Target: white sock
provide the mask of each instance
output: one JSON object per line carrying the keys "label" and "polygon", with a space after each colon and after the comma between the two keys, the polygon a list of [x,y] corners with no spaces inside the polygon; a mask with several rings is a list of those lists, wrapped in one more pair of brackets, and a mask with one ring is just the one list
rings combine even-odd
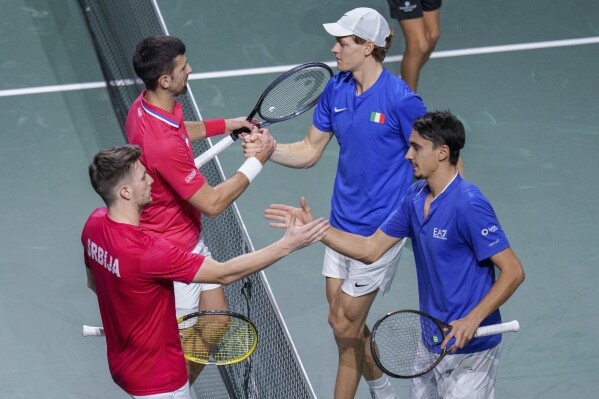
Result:
{"label": "white sock", "polygon": [[397,396],[390,383],[386,375],[384,375],[378,379],[370,381],[366,381],[369,387],[372,399],[397,399]]}

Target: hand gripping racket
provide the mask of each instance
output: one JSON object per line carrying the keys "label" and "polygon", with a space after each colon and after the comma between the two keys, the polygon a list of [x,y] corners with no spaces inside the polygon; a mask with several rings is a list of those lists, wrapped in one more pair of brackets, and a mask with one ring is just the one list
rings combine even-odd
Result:
{"label": "hand gripping racket", "polygon": [[[266,88],[247,118],[248,121],[252,121],[257,113],[263,120],[256,127],[263,127],[293,118],[307,111],[315,105],[329,80],[333,76],[333,72],[329,66],[323,63],[307,63],[295,67],[281,75]],[[195,164],[198,169],[236,141],[241,133],[250,131],[243,127],[235,131],[195,159]]]}
{"label": "hand gripping racket", "polygon": [[[238,363],[249,357],[257,347],[258,341],[258,335],[255,325],[245,316],[231,311],[202,311],[182,316],[178,320],[181,343],[185,358],[193,362],[212,365],[224,365]],[[103,327],[94,327],[83,325],[83,336],[105,336]]]}
{"label": "hand gripping racket", "polygon": [[[444,328],[452,328],[447,323],[440,321],[425,313],[413,310],[400,310],[387,314],[375,323],[371,336],[371,350],[376,364],[384,372],[390,376],[397,378],[412,378],[420,376],[432,370],[447,353],[447,349],[441,349],[441,345],[446,335]],[[475,337],[485,336],[519,331],[519,324],[517,320],[505,323],[481,327],[477,330]]]}

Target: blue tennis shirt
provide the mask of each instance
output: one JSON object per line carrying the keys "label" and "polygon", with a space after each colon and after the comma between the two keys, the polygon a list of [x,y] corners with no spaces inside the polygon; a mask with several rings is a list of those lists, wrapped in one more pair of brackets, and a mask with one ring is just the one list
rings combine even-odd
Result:
{"label": "blue tennis shirt", "polygon": [[340,147],[340,151],[337,170],[331,202],[331,213],[330,222],[332,226],[343,231],[368,236],[374,233],[389,214],[398,207],[399,202],[412,181],[413,171],[411,165],[405,158],[414,120],[427,112],[420,96],[412,92],[405,82],[384,69],[376,83],[366,91],[356,96],[356,83],[351,72],[340,72],[331,79],[320,98],[313,116],[313,125],[321,131],[333,133]]}
{"label": "blue tennis shirt", "polygon": [[[420,310],[440,320],[448,322],[465,317],[486,295],[495,281],[495,269],[489,258],[509,247],[509,243],[490,204],[477,187],[461,178],[458,174],[442,193],[433,200],[430,206],[429,215],[424,219],[424,203],[429,190],[424,180],[419,181],[410,186],[398,209],[379,227],[386,234],[393,237],[411,237],[417,270]],[[468,346],[456,353],[470,353],[488,349],[497,345],[501,340],[501,334],[472,339]],[[500,323],[501,319],[498,309],[481,322],[481,326]]]}

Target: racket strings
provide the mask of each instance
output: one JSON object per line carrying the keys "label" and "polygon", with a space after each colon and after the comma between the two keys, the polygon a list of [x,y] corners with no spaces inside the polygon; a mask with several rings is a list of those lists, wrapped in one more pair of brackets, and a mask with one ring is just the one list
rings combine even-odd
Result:
{"label": "racket strings", "polygon": [[304,69],[299,70],[277,83],[265,97],[260,107],[259,112],[260,116],[266,121],[273,122],[284,120],[301,113],[310,108],[316,103],[319,97],[330,78],[329,70],[322,67],[309,67]]}
{"label": "racket strings", "polygon": [[425,373],[433,367],[441,355],[440,345],[443,340],[443,333],[435,322],[418,314],[406,312],[394,314],[383,321],[378,327],[376,332],[374,348],[382,366],[393,375],[404,377],[412,377]]}
{"label": "racket strings", "polygon": [[247,357],[255,345],[257,337],[254,328],[244,320],[226,315],[204,315],[186,320],[179,324],[182,347],[185,356],[190,360],[202,363],[219,364],[227,364]]}

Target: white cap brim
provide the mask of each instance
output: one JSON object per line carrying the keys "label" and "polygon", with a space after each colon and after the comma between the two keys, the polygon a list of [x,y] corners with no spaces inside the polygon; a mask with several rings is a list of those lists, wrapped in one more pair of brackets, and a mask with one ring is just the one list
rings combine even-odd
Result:
{"label": "white cap brim", "polygon": [[343,28],[339,23],[335,22],[336,23],[331,23],[323,24],[323,26],[328,33],[333,36],[338,37],[343,37],[347,36],[354,35],[354,32],[351,30]]}

